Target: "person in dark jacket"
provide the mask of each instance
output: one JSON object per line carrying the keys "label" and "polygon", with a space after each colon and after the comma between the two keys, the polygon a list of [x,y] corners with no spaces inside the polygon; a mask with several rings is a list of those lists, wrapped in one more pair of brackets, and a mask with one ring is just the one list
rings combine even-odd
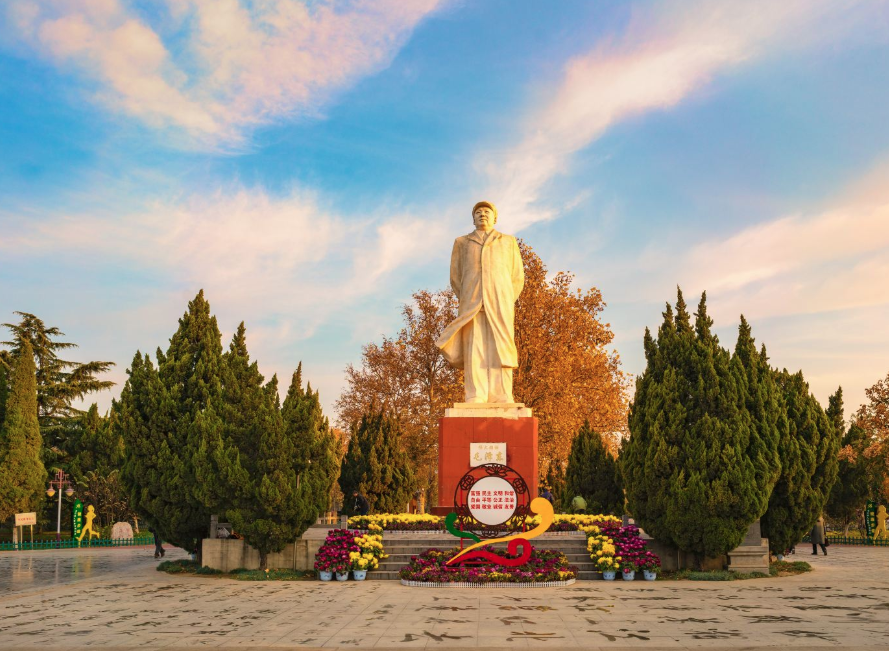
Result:
{"label": "person in dark jacket", "polygon": [[817,556],[817,547],[820,546],[824,555],[827,555],[825,530],[823,517],[819,516],[818,520],[816,521],[810,534],[813,550],[812,554]]}
{"label": "person in dark jacket", "polygon": [[153,526],[149,528],[149,532],[153,534],[155,546],[155,551],[154,558],[162,558],[165,553],[162,541],[160,537],[155,528]]}
{"label": "person in dark jacket", "polygon": [[548,500],[552,505],[554,502],[554,497],[550,490],[544,486],[540,493],[540,496]]}
{"label": "person in dark jacket", "polygon": [[354,500],[353,511],[362,516],[367,515],[369,511],[369,504],[366,498],[361,494],[357,491],[353,491],[353,498]]}

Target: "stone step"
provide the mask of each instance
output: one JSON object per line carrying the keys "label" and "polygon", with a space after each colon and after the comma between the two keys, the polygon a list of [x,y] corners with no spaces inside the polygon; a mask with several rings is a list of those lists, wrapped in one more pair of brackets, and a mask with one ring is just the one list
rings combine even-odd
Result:
{"label": "stone step", "polygon": [[398,571],[394,571],[378,570],[380,569],[368,572],[366,579],[369,580],[400,580]]}

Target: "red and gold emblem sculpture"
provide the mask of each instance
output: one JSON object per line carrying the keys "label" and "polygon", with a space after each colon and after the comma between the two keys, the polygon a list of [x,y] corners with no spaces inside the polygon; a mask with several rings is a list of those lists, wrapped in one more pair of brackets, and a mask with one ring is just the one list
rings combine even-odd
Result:
{"label": "red and gold emblem sculpture", "polygon": [[[513,468],[500,464],[485,464],[474,468],[463,476],[457,486],[454,497],[455,511],[447,516],[445,522],[448,531],[462,540],[467,539],[476,541],[448,561],[448,565],[472,562],[486,562],[509,566],[521,566],[530,559],[532,548],[529,541],[547,531],[552,523],[554,515],[552,504],[546,498],[538,497],[532,499],[524,479]],[[505,558],[481,548],[506,541],[509,557]],[[528,530],[528,519],[534,515],[540,516],[540,524]]]}

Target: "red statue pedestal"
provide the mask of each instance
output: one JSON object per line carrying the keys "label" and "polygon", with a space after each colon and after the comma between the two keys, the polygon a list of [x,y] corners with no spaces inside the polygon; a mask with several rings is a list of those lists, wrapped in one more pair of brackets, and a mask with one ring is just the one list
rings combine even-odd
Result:
{"label": "red statue pedestal", "polygon": [[[455,490],[460,479],[475,465],[486,463],[501,463],[510,467],[523,477],[529,489],[531,498],[537,497],[538,475],[538,421],[523,404],[478,404],[458,403],[454,408],[446,410],[446,415],[439,422],[438,505],[431,510],[435,515],[445,515],[453,510]],[[495,444],[506,444],[506,459],[497,458],[497,453],[501,448]],[[489,446],[480,446],[474,452],[472,444],[493,444]],[[479,455],[473,463],[474,453]],[[484,457],[490,452],[491,458]]]}

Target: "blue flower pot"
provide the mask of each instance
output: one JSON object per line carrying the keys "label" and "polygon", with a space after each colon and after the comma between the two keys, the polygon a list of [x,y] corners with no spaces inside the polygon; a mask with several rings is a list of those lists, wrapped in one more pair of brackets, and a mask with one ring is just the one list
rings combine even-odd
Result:
{"label": "blue flower pot", "polygon": [[657,577],[657,573],[656,572],[647,570],[643,570],[645,580],[650,581],[655,581]]}
{"label": "blue flower pot", "polygon": [[352,570],[353,576],[356,581],[361,581],[366,580],[367,570]]}
{"label": "blue flower pot", "polygon": [[349,576],[349,572],[348,571],[344,573],[340,573],[338,572],[336,573],[336,577],[337,581],[347,581]]}
{"label": "blue flower pot", "polygon": [[616,571],[603,571],[603,579],[608,581],[612,581],[615,580]]}
{"label": "blue flower pot", "polygon": [[331,581],[333,576],[333,572],[331,571],[319,571],[319,577],[321,581]]}
{"label": "blue flower pot", "polygon": [[622,572],[623,580],[627,581],[631,581],[634,580],[635,576],[635,571],[631,571],[627,572]]}

